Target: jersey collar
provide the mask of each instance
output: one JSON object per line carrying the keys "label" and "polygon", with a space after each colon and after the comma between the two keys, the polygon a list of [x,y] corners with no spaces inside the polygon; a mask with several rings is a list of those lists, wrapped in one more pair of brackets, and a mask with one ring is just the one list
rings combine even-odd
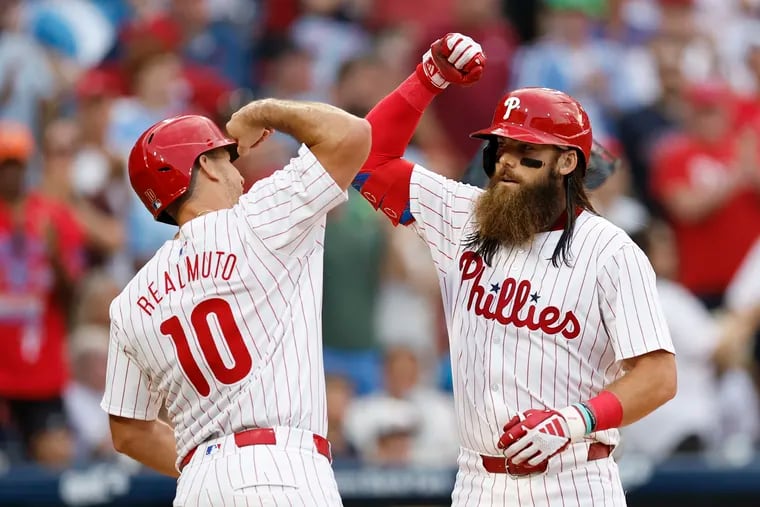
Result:
{"label": "jersey collar", "polygon": [[[564,210],[555,222],[549,229],[551,231],[563,231],[567,221],[567,212],[568,211]],[[577,217],[585,210],[579,206],[575,208],[575,216]]]}

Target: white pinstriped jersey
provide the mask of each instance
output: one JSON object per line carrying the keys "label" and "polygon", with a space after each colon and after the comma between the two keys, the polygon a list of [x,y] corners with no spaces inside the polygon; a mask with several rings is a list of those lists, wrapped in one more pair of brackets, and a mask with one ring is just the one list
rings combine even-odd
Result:
{"label": "white pinstriped jersey", "polygon": [[[572,265],[552,266],[551,257],[562,231],[540,232],[526,249],[503,248],[495,255],[491,268],[463,245],[463,238],[475,230],[473,208],[481,189],[447,179],[416,165],[410,181],[410,209],[415,218],[414,227],[429,246],[439,276],[449,338],[461,446],[483,454],[501,455],[496,446],[504,424],[520,410],[561,407],[593,397],[622,374],[622,360],[660,349],[674,351],[657,296],[654,273],[646,257],[624,232],[606,220],[587,211],[579,214],[571,247]],[[615,445],[620,437],[616,429],[592,434],[591,438]]]}
{"label": "white pinstriped jersey", "polygon": [[174,426],[179,459],[204,441],[252,427],[289,426],[325,436],[327,423],[321,336],[323,244],[326,212],[348,198],[305,145],[286,167],[254,185],[233,208],[202,215],[181,226],[178,238],[166,242],[112,303],[107,385],[101,406],[110,414],[142,420],[154,420],[164,401]]}

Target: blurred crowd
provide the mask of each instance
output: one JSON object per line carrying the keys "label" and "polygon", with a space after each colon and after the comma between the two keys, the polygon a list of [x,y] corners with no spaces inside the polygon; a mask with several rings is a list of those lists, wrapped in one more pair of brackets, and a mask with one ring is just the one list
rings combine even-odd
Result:
{"label": "blurred crowd", "polygon": [[[223,125],[234,110],[254,98],[269,96],[325,101],[362,116],[412,70],[431,41],[454,30],[479,40],[489,59],[484,79],[470,88],[449,88],[423,117],[406,157],[447,176],[482,186],[480,144],[467,134],[489,124],[496,102],[508,88],[547,85],[578,97],[591,116],[596,139],[622,160],[618,170],[592,195],[596,211],[627,231],[648,255],[656,271],[660,295],[678,355],[679,391],[677,397],[645,420],[625,429],[624,452],[660,461],[677,452],[751,451],[760,437],[758,398],[760,351],[760,187],[760,0],[0,0],[0,455],[5,463],[31,460],[54,469],[114,457],[106,414],[98,407],[104,386],[111,298],[175,230],[152,220],[129,189],[125,167],[127,153],[140,133],[156,121],[180,113],[204,113]],[[451,392],[451,374],[437,278],[426,247],[409,228],[389,234],[390,225],[361,198],[353,198],[329,214],[325,244],[324,337],[330,439],[337,464],[363,462],[378,465],[455,465],[458,439]],[[236,164],[249,185],[284,165],[298,146],[278,133]]]}

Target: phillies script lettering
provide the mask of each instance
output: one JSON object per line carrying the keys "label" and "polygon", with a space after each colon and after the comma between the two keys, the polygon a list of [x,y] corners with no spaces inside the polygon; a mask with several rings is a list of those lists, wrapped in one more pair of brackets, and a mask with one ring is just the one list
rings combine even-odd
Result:
{"label": "phillies script lettering", "polygon": [[[467,310],[490,320],[495,320],[504,325],[512,324],[517,327],[526,327],[534,331],[540,329],[545,333],[554,335],[560,333],[567,339],[575,339],[580,333],[580,324],[572,311],[565,312],[564,316],[559,308],[552,306],[546,306],[537,314],[537,304],[526,305],[532,289],[529,281],[525,280],[518,281],[513,278],[505,278],[497,295],[488,291],[481,281],[485,265],[480,255],[470,251],[465,251],[461,256],[459,266],[461,273],[461,281],[474,280],[468,292]],[[527,305],[527,311],[522,311]],[[519,316],[523,313],[524,317]]]}

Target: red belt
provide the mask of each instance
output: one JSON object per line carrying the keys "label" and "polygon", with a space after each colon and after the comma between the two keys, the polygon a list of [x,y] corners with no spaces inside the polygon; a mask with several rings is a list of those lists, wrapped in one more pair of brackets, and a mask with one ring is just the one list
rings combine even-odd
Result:
{"label": "red belt", "polygon": [[[510,473],[513,475],[523,475],[520,473],[514,473],[508,469],[507,461],[504,457],[484,455],[481,455],[483,465],[486,471],[490,473]],[[587,461],[592,461],[609,457],[612,451],[613,447],[610,445],[598,442],[594,442],[589,445]]]}
{"label": "red belt", "polygon": [[[277,441],[274,428],[255,428],[253,429],[245,430],[234,434],[235,444],[240,448],[255,445],[276,445]],[[317,434],[313,434],[313,442],[318,453],[324,456],[332,463],[332,459],[329,440]],[[180,464],[180,469],[184,468],[192,458],[198,448],[198,446],[189,452],[182,460]]]}

